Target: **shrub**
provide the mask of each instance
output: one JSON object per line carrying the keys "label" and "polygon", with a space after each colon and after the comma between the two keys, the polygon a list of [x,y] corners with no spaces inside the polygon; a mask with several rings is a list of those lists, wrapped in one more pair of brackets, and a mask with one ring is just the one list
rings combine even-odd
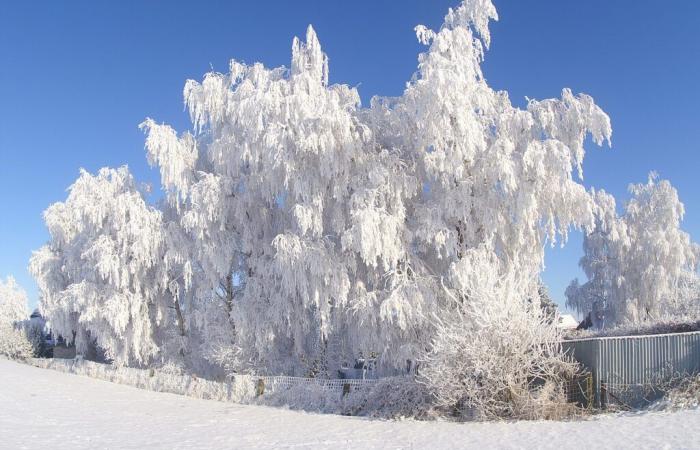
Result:
{"label": "shrub", "polygon": [[476,251],[466,254],[461,264],[470,265],[454,283],[460,288],[452,295],[453,303],[449,313],[435,319],[436,332],[431,349],[421,363],[420,378],[434,398],[436,408],[447,414],[462,419],[534,419],[552,417],[552,413],[565,403],[565,383],[575,375],[577,367],[561,350],[561,336],[555,325],[556,321],[551,321],[537,304],[527,301],[527,280],[514,273],[504,271],[493,255]]}
{"label": "shrub", "polygon": [[34,356],[34,348],[27,336],[26,329],[22,326],[16,326],[5,323],[0,323],[0,355],[13,359],[25,359]]}

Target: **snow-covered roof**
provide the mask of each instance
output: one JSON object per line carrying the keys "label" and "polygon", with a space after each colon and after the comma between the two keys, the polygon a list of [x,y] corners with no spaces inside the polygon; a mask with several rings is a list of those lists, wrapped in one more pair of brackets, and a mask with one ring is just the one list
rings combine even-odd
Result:
{"label": "snow-covered roof", "polygon": [[578,321],[570,314],[564,314],[559,316],[557,327],[561,329],[576,329],[578,325]]}

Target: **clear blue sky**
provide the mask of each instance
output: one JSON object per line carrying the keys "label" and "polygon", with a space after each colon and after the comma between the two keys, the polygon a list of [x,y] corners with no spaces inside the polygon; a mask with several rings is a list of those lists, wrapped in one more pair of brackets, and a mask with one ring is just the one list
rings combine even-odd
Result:
{"label": "clear blue sky", "polygon": [[[147,115],[183,130],[188,125],[180,94],[186,78],[199,78],[211,68],[226,72],[230,58],[272,66],[289,65],[291,39],[313,24],[330,59],[331,82],[357,85],[365,103],[374,95],[399,95],[415,68],[419,47],[412,31],[416,23],[438,28],[448,7],[458,0],[254,1],[16,1],[4,2],[0,14],[0,278],[12,273],[36,301],[37,290],[26,269],[31,252],[48,239],[40,214],[52,202],[63,200],[80,167],[93,171],[101,167],[127,164],[140,180],[158,184],[156,173],[147,166],[139,124]],[[524,97],[543,98],[558,96],[563,87],[590,94],[612,116],[613,150],[600,150],[590,145],[584,166],[585,183],[611,192],[622,202],[628,183],[644,181],[649,170],[656,170],[676,186],[687,210],[684,228],[700,241],[700,138],[700,2],[685,0],[495,0],[501,20],[492,25],[492,46],[485,63],[485,74],[492,87],[509,90],[513,102],[524,105]],[[582,236],[574,234],[566,248],[548,251],[545,279],[555,299],[563,303],[563,290],[573,277],[583,277],[578,267]]]}

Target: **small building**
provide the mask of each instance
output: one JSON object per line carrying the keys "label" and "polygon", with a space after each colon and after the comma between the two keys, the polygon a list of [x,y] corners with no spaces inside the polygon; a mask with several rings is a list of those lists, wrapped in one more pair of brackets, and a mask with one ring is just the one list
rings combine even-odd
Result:
{"label": "small building", "polygon": [[571,314],[563,314],[558,316],[557,327],[562,330],[574,330],[578,327],[579,323]]}

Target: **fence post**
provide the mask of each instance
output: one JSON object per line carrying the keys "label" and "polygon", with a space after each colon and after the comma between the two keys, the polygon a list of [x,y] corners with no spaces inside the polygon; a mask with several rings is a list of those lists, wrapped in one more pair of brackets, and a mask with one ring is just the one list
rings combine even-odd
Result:
{"label": "fence post", "polygon": [[608,396],[607,383],[601,383],[601,390],[600,394],[601,400],[600,398],[601,408],[603,409],[607,409],[608,401]]}
{"label": "fence post", "polygon": [[344,383],[343,386],[343,392],[342,396],[344,397],[348,394],[350,393],[351,387],[349,383]]}
{"label": "fence post", "polygon": [[264,394],[265,388],[265,384],[263,379],[261,378],[259,378],[256,383],[256,397],[258,397]]}
{"label": "fence post", "polygon": [[589,373],[586,378],[587,402],[587,407],[590,408],[592,407],[594,402],[593,395],[593,378],[591,373]]}

